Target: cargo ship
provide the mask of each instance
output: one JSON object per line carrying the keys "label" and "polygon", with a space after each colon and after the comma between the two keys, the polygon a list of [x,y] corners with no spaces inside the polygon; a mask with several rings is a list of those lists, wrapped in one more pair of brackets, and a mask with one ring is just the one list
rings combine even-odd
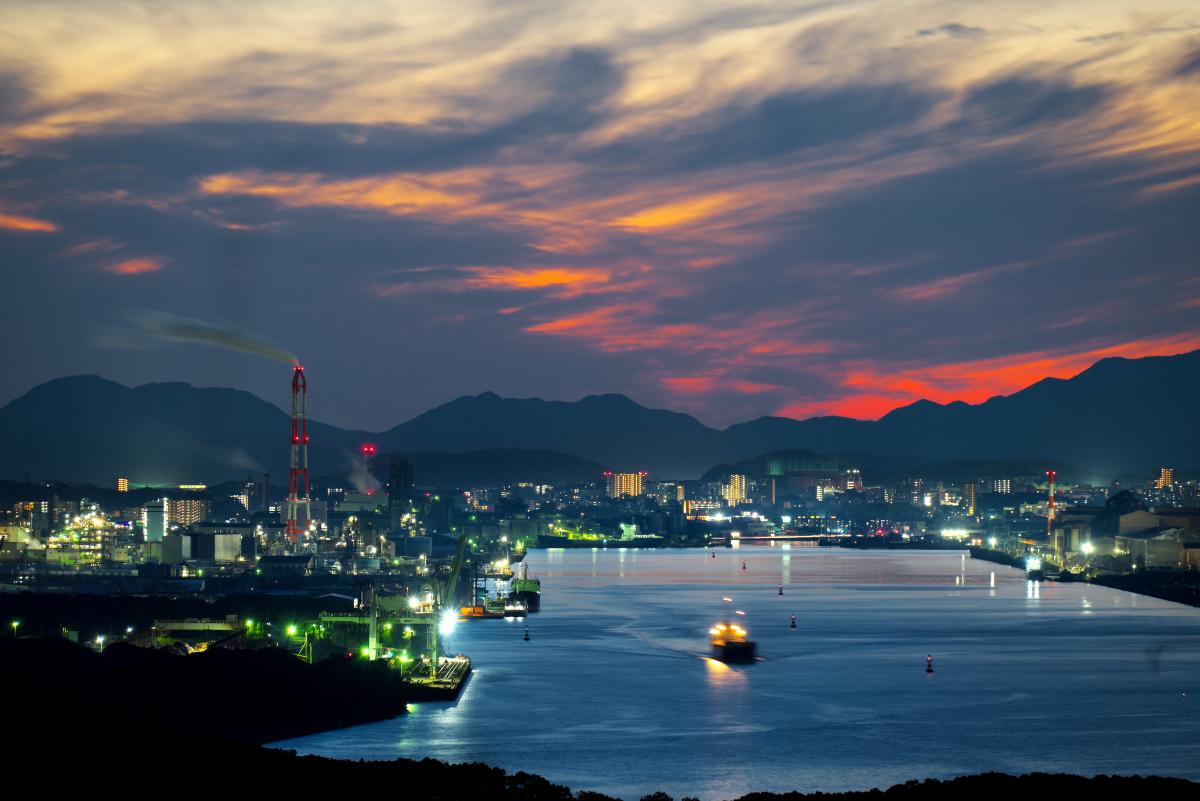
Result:
{"label": "cargo ship", "polygon": [[754,661],[756,656],[756,644],[746,638],[746,631],[740,625],[727,623],[719,623],[709,631],[711,639],[712,658],[727,663],[750,663]]}
{"label": "cargo ship", "polygon": [[523,561],[519,567],[519,572],[510,583],[509,600],[521,602],[529,613],[538,612],[540,608],[540,579],[528,577],[527,567]]}

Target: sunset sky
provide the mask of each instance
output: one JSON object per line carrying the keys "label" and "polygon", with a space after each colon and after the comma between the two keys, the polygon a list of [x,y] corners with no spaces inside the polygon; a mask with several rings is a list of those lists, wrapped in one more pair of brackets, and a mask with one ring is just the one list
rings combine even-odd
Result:
{"label": "sunset sky", "polygon": [[0,252],[5,293],[0,404],[53,377],[91,372],[129,384],[166,380],[242,388],[286,404],[291,370],[263,358],[188,345],[114,349],[111,333],[146,309],[239,324],[285,345],[306,363],[312,417],[345,426],[383,429],[458,395],[482,392],[571,400],[596,392],[621,392],[644,404],[686,411],[718,427],[764,414],[877,416],[916,399],[981,401],[1048,376],[1070,377],[1101,357],[1180,353],[1200,346],[1200,4],[1189,2],[652,2],[263,3],[259,2],[0,2]]}

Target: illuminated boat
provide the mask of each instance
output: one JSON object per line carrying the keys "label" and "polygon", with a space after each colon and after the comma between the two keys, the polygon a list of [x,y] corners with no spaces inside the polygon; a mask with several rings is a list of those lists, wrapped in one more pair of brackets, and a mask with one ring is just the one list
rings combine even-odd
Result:
{"label": "illuminated boat", "polygon": [[1041,559],[1033,555],[1026,557],[1026,576],[1029,581],[1044,581],[1046,578]]}
{"label": "illuminated boat", "polygon": [[726,663],[749,663],[754,661],[756,656],[756,644],[746,638],[746,630],[739,625],[732,623],[719,623],[709,630],[713,658]]}

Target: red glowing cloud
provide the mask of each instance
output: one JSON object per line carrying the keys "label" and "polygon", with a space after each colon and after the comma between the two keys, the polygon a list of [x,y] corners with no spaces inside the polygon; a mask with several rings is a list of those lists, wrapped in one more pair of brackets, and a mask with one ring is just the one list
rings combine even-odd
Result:
{"label": "red glowing cloud", "polygon": [[157,258],[146,257],[126,260],[114,264],[107,268],[109,272],[120,275],[135,275],[160,271],[164,266],[164,261]]}
{"label": "red glowing cloud", "polygon": [[59,226],[53,222],[19,215],[0,213],[0,228],[17,231],[51,233],[59,230]]}

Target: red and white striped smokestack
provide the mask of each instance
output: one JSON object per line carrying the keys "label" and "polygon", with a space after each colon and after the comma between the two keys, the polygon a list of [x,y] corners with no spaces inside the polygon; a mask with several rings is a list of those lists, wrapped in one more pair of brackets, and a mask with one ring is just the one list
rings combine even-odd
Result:
{"label": "red and white striped smokestack", "polygon": [[1049,480],[1048,497],[1048,514],[1047,533],[1049,539],[1052,535],[1053,527],[1053,522],[1055,514],[1055,483],[1056,471],[1050,469],[1046,474]]}
{"label": "red and white striped smokestack", "polygon": [[292,408],[290,454],[289,491],[287,506],[288,519],[286,533],[290,543],[295,544],[301,531],[298,517],[299,507],[303,504],[305,527],[311,519],[310,491],[307,450],[308,439],[306,411],[306,399],[307,385],[303,366],[295,363],[292,384]]}

